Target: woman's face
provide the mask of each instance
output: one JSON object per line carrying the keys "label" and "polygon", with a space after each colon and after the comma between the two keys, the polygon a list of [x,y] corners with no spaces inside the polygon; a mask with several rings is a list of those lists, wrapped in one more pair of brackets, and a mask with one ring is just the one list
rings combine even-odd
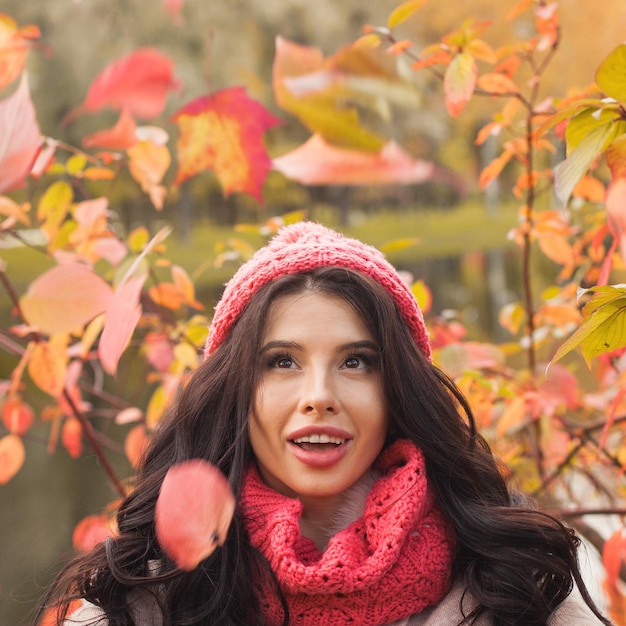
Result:
{"label": "woman's face", "polygon": [[262,477],[267,484],[282,494],[299,498],[305,503],[340,495],[366,472],[382,449],[387,434],[388,418],[379,365],[379,349],[371,334],[349,304],[337,297],[311,292],[281,297],[272,305],[262,337],[260,358],[261,376],[253,401],[253,409],[250,419],[250,440]]}

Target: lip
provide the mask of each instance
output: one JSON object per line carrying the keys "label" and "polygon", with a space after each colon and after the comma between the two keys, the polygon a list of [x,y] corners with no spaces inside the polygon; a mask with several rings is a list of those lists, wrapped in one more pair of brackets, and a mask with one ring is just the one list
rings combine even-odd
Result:
{"label": "lip", "polygon": [[308,425],[298,429],[290,433],[287,438],[290,441],[300,438],[310,436],[315,434],[319,435],[326,434],[337,438],[349,440],[352,439],[351,434],[344,430],[334,426],[328,425],[317,424],[315,425]]}
{"label": "lip", "polygon": [[[351,446],[352,436],[348,432],[334,426],[314,425],[310,425],[293,431],[288,437],[288,441],[289,449],[296,459],[302,463],[311,467],[318,468],[328,468],[338,463],[345,457]],[[293,443],[293,440],[304,437],[310,436],[315,434],[319,435],[326,434],[336,438],[345,439],[344,443],[339,445],[334,448],[316,451],[306,450]]]}

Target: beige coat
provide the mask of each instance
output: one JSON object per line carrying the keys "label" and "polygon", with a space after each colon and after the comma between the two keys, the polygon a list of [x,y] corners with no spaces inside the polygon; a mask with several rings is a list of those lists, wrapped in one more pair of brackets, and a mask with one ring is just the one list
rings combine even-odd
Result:
{"label": "beige coat", "polygon": [[[460,604],[464,588],[460,585],[455,585],[438,604],[408,618],[396,621],[391,626],[457,626],[462,619]],[[581,600],[572,595],[561,604],[548,622],[548,626],[595,626],[601,623]],[[67,619],[64,626],[107,626],[107,621],[100,610],[87,602],[83,602],[82,606]],[[154,607],[150,600],[143,602],[139,600],[133,603],[136,626],[161,626],[161,620],[155,616]],[[487,617],[482,617],[473,626],[490,626],[493,622]],[[464,609],[470,609],[472,602],[466,597],[464,601]]]}

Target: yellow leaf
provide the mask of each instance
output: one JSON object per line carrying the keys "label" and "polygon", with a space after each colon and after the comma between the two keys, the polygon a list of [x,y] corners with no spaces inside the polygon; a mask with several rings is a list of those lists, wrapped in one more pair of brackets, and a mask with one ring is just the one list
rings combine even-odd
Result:
{"label": "yellow leaf", "polygon": [[151,141],[146,140],[138,142],[126,150],[130,158],[129,170],[134,179],[140,184],[143,191],[147,193],[156,209],[162,210],[166,191],[161,184],[162,179],[170,165],[171,159],[167,145],[157,145]]}
{"label": "yellow leaf", "polygon": [[404,2],[393,10],[388,19],[388,28],[391,30],[395,28],[408,19],[418,10],[425,5],[428,0],[409,0]]}
{"label": "yellow leaf", "polygon": [[626,75],[623,68],[626,67],[626,43],[622,43],[609,54],[603,61],[597,71],[595,78],[598,85],[606,95],[619,101],[626,102]]}
{"label": "yellow leaf", "polygon": [[500,437],[513,434],[521,429],[526,424],[528,413],[525,396],[521,395],[512,399],[503,412],[498,421],[497,428],[497,436]]}
{"label": "yellow leaf", "polygon": [[484,61],[491,64],[495,64],[498,60],[496,54],[489,44],[482,40],[478,39],[474,39],[468,43],[465,49],[477,59]]}
{"label": "yellow leaf", "polygon": [[50,186],[42,196],[38,205],[37,218],[43,222],[42,227],[43,232],[47,235],[49,241],[53,240],[70,209],[73,198],[73,191],[71,186],[65,181],[57,181]]}
{"label": "yellow leaf", "polygon": [[67,335],[54,335],[48,342],[40,341],[35,346],[28,364],[28,372],[34,383],[45,392],[55,398],[61,395],[65,386],[67,374],[67,365],[68,361],[67,348],[68,339]]}
{"label": "yellow leaf", "polygon": [[453,117],[457,117],[473,95],[476,83],[477,75],[476,61],[472,55],[466,52],[461,52],[454,57],[446,70],[444,77],[444,89],[446,97],[446,107],[449,114]]}

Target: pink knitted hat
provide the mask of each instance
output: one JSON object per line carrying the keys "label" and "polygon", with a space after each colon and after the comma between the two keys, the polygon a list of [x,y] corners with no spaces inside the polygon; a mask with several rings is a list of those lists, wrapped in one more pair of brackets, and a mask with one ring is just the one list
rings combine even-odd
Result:
{"label": "pink knitted hat", "polygon": [[406,322],[417,345],[427,358],[431,359],[431,349],[422,314],[413,294],[394,268],[376,248],[345,236],[319,224],[310,222],[300,222],[281,229],[267,245],[257,251],[250,260],[241,266],[226,286],[221,299],[216,306],[204,355],[210,355],[227,336],[232,326],[249,303],[255,293],[264,285],[280,276],[307,271],[321,267],[335,266],[347,268],[365,274],[383,286],[393,298]]}

